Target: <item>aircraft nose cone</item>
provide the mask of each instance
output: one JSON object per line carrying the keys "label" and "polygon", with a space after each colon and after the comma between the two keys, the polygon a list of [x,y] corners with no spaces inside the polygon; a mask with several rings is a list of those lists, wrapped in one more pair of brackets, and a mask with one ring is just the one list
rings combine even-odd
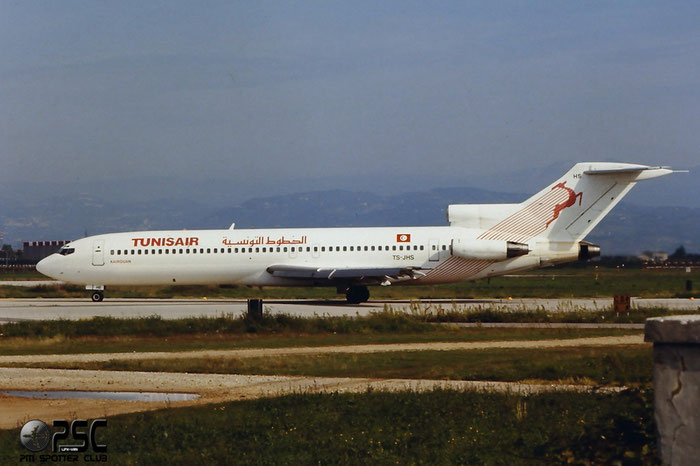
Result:
{"label": "aircraft nose cone", "polygon": [[41,273],[45,275],[46,275],[46,258],[44,258],[36,264],[36,270]]}
{"label": "aircraft nose cone", "polygon": [[42,274],[52,278],[56,278],[54,275],[55,271],[55,267],[51,265],[55,263],[55,259],[52,255],[43,259],[36,264],[36,270]]}

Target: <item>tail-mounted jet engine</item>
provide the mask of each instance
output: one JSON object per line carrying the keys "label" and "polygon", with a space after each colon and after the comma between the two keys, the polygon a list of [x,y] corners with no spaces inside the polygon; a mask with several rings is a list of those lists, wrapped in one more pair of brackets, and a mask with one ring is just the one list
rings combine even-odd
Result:
{"label": "tail-mounted jet engine", "polygon": [[466,239],[452,239],[452,254],[465,259],[492,260],[503,260],[528,254],[530,250],[527,244],[508,241],[492,240]]}
{"label": "tail-mounted jet engine", "polygon": [[579,246],[578,261],[586,261],[592,258],[600,256],[600,247],[588,242],[583,241],[579,242]]}

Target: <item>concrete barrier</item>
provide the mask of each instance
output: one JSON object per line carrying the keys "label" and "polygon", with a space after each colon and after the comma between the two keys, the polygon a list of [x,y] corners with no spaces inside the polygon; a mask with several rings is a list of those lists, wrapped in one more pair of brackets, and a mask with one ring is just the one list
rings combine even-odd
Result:
{"label": "concrete barrier", "polygon": [[686,315],[655,318],[647,319],[645,327],[645,340],[654,342],[654,366],[653,373],[654,395],[654,414],[657,427],[659,447],[663,464],[674,465],[698,465],[700,460],[700,315]]}

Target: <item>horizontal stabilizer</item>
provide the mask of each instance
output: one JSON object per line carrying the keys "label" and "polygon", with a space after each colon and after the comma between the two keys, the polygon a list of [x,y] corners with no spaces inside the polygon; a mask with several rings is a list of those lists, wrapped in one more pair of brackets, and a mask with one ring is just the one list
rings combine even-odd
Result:
{"label": "horizontal stabilizer", "polygon": [[614,168],[592,168],[583,172],[584,175],[629,175],[634,177],[631,181],[636,182],[651,179],[672,173],[687,172],[683,170],[673,170],[668,167],[661,166],[657,167],[653,167],[640,165],[629,166]]}

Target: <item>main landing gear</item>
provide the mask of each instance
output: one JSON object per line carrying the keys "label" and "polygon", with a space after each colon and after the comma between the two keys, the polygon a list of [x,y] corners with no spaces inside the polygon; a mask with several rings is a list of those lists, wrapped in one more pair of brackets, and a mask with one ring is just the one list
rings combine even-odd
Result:
{"label": "main landing gear", "polygon": [[365,286],[350,286],[346,291],[346,299],[349,304],[357,304],[368,301],[370,294],[368,288]]}
{"label": "main landing gear", "polygon": [[99,302],[103,301],[104,297],[104,295],[103,291],[93,291],[91,298],[93,302]]}

